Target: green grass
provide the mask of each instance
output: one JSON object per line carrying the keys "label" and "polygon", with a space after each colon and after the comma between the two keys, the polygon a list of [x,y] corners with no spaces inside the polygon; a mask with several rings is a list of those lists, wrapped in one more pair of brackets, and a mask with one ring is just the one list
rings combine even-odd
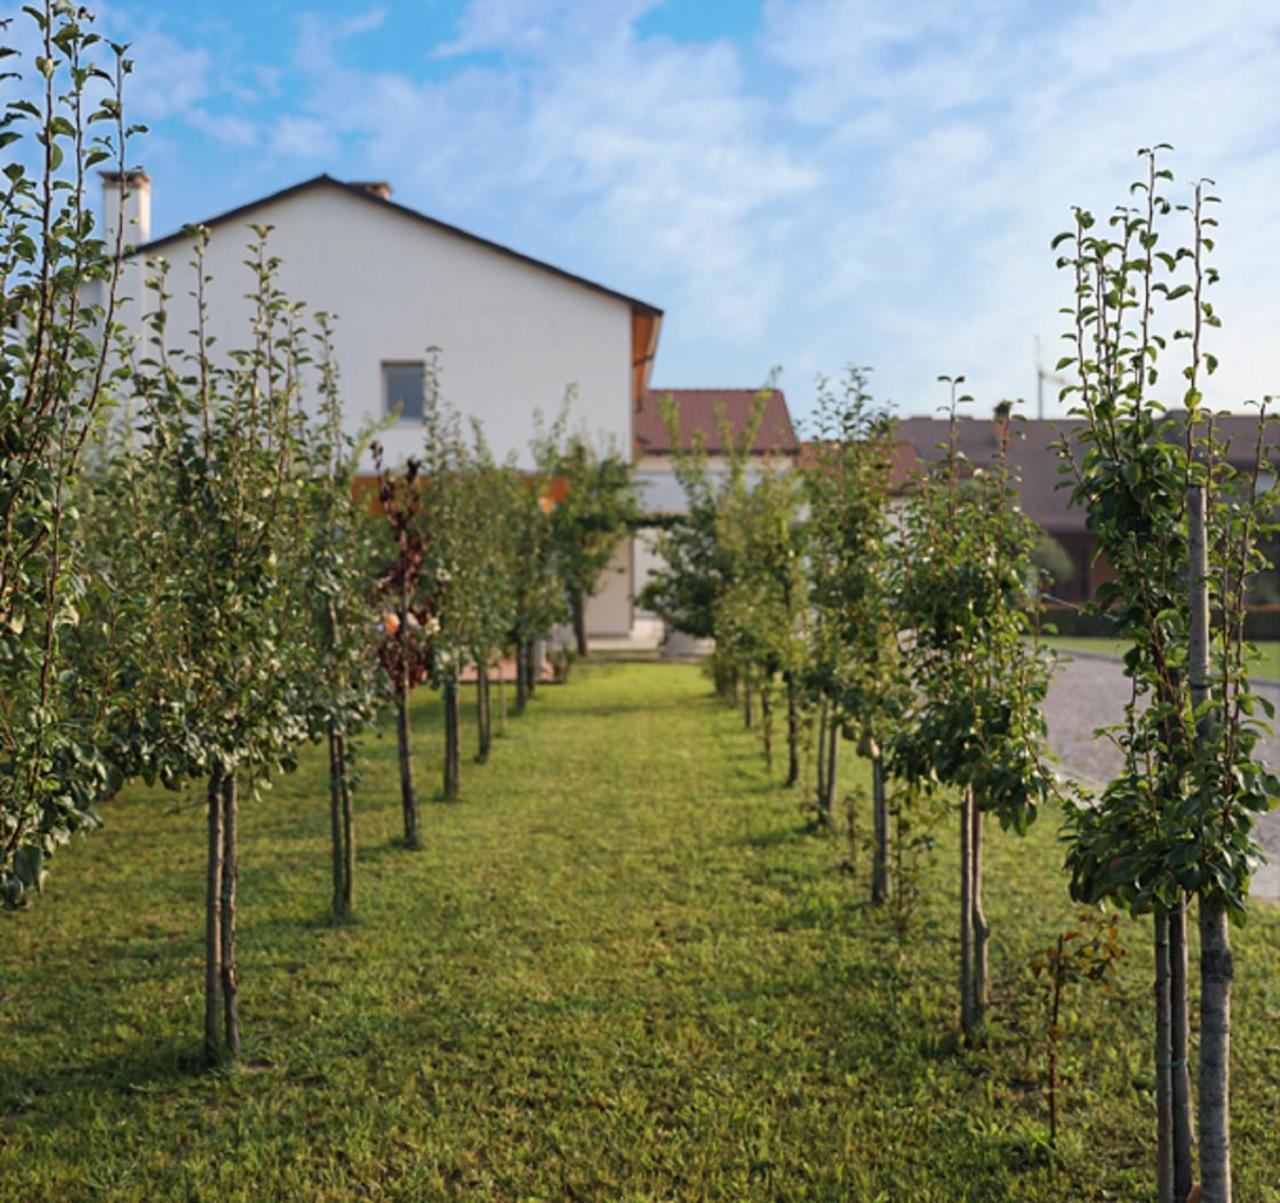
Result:
{"label": "green grass", "polygon": [[[199,1073],[203,817],[195,799],[136,791],[109,808],[106,828],[61,857],[46,897],[0,926],[0,1200],[795,1200],[912,1203],[1153,1199],[1147,929],[1125,923],[1131,953],[1112,995],[1071,993],[1066,1021],[1064,1129],[1058,1165],[1044,1147],[1042,996],[1025,963],[1071,921],[1051,815],[1024,841],[992,832],[987,893],[993,929],[993,1017],[984,1048],[955,1051],[951,824],[909,937],[865,906],[866,878],[842,871],[843,841],[806,834],[797,796],[764,775],[756,745],[691,666],[605,664],[577,670],[569,687],[548,688],[481,767],[464,765],[464,801],[424,805],[425,852],[400,850],[393,740],[374,740],[360,799],[359,921],[340,927],[327,921],[327,820],[319,756],[244,812],[241,975],[246,1059],[231,1072]],[[1279,1200],[1280,915],[1264,909],[1237,936],[1235,1143],[1239,1200]],[[428,798],[437,778],[439,710],[433,699],[418,709],[420,783]]]}
{"label": "green grass", "polygon": [[[1121,658],[1127,646],[1121,641],[1101,637],[1051,636],[1047,642],[1067,653],[1078,651]],[[1257,656],[1251,663],[1251,672],[1255,678],[1280,682],[1280,641],[1261,641],[1256,644]]]}

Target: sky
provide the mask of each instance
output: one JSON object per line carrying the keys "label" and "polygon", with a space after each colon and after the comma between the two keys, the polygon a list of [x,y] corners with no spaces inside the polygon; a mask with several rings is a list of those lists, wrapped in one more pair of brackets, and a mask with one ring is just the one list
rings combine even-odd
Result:
{"label": "sky", "polygon": [[[810,413],[818,376],[837,377],[848,364],[872,366],[876,392],[903,413],[931,412],[945,399],[939,374],[963,374],[982,415],[1004,396],[1036,402],[1036,339],[1047,366],[1057,357],[1071,290],[1049,247],[1078,203],[1103,215],[1126,201],[1140,146],[1172,142],[1173,199],[1183,199],[1196,177],[1213,177],[1221,199],[1216,302],[1225,324],[1211,344],[1223,362],[1208,399],[1226,408],[1280,389],[1280,5],[1254,0],[744,0],[344,0],[204,0],[200,5],[104,0],[98,14],[110,35],[131,41],[136,67],[127,102],[131,118],[150,126],[130,157],[153,177],[153,233],[162,234],[316,174],[390,181],[397,201],[664,308],[666,317],[652,381],[659,386],[760,386],[776,365],[798,418]],[[1050,385],[1047,413],[1064,412]]]}

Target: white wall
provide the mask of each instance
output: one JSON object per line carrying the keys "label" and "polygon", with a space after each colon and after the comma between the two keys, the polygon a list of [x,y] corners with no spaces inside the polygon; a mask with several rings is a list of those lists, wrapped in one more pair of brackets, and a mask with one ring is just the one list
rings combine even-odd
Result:
{"label": "white wall", "polygon": [[[252,275],[243,263],[252,236],[246,222],[273,226],[269,252],[281,259],[280,284],[290,299],[336,315],[336,350],[350,431],[382,416],[382,361],[423,359],[427,346],[439,346],[443,397],[467,419],[479,418],[497,459],[513,454],[527,467],[535,409],[553,419],[570,384],[577,386],[573,423],[586,425],[598,438],[612,438],[624,452],[631,442],[631,308],[624,302],[331,186],[322,185],[255,209],[245,220],[214,228],[206,258],[211,332],[224,350],[248,344]],[[169,334],[174,342],[193,325],[191,241],[184,238],[165,245],[161,251],[171,265]],[[394,464],[420,449],[418,424],[402,421],[379,436]]]}

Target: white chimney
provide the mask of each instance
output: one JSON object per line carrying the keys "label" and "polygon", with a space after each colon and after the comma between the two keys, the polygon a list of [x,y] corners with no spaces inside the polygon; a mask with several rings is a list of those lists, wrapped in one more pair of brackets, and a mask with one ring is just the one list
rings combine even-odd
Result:
{"label": "white chimney", "polygon": [[100,173],[103,183],[103,234],[108,253],[114,253],[122,208],[125,224],[123,239],[123,248],[140,246],[151,240],[151,179],[142,169],[123,172],[105,171]]}

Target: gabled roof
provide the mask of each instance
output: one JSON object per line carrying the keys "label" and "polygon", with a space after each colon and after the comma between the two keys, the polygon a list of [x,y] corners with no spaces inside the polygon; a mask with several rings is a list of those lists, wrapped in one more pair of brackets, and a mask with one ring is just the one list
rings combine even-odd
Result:
{"label": "gabled roof", "polygon": [[680,447],[689,448],[701,437],[705,451],[715,454],[727,451],[721,432],[717,413],[722,412],[735,441],[739,441],[746,432],[759,396],[765,395],[764,411],[751,448],[751,454],[795,455],[800,450],[784,394],[778,389],[681,388],[671,389],[654,388],[649,390],[635,416],[634,430],[639,454],[669,455],[675,449],[660,410],[662,399],[670,397],[678,409]]}
{"label": "gabled roof", "polygon": [[[913,443],[903,438],[896,438],[888,460],[888,487],[891,495],[897,496],[907,492],[913,480],[921,469],[922,462]],[[798,468],[813,469],[823,462],[822,450],[825,444],[820,440],[811,440],[801,443],[796,465]]]}
{"label": "gabled roof", "polygon": [[[1008,426],[1008,464],[1016,480],[1022,510],[1051,534],[1085,531],[1087,515],[1083,507],[1071,505],[1071,489],[1061,485],[1070,479],[1055,445],[1065,441],[1078,452],[1078,441],[1085,419],[1067,417],[1039,419],[1014,419]],[[990,467],[998,460],[999,422],[994,419],[963,417],[956,424],[957,449],[974,468]],[[950,424],[944,418],[906,417],[896,425],[898,439],[910,443],[922,466],[945,459]],[[1229,441],[1232,461],[1242,465],[1251,462],[1258,435],[1257,415],[1221,414],[1214,416],[1214,427],[1219,437]],[[1162,424],[1165,438],[1182,438],[1184,413],[1170,412]],[[1280,449],[1280,431],[1268,424],[1265,441],[1272,460]]]}
{"label": "gabled roof", "polygon": [[[335,189],[363,203],[389,209],[438,231],[458,236],[472,243],[626,303],[639,314],[660,318],[662,310],[650,304],[432,217],[373,192],[366,187],[346,183],[326,174],[322,174],[231,209],[196,224],[212,228],[245,218],[260,207],[322,188]],[[132,249],[131,255],[149,255],[187,236],[184,228]]]}

